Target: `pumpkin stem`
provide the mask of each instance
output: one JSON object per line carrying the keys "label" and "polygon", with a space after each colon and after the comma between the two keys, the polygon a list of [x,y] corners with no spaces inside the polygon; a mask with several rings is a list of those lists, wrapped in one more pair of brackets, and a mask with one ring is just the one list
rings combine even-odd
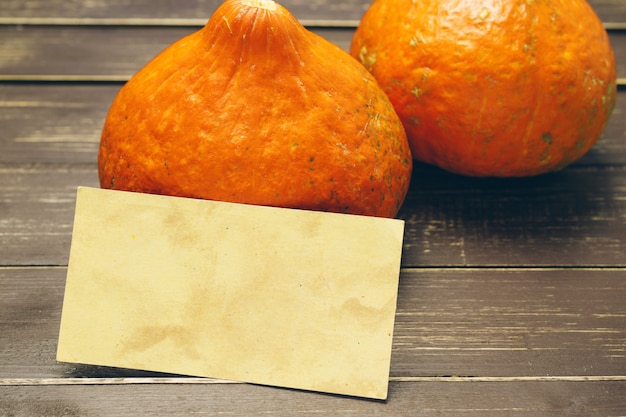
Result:
{"label": "pumpkin stem", "polygon": [[246,6],[260,8],[270,10],[276,10],[277,8],[277,4],[272,0],[247,0],[240,2]]}

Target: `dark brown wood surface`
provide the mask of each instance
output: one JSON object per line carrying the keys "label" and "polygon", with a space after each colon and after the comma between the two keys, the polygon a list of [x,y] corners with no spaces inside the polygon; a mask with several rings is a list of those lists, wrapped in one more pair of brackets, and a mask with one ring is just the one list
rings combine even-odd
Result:
{"label": "dark brown wood surface", "polygon": [[[38,25],[8,25],[0,26],[0,39],[7,39],[0,46],[0,57],[4,57],[0,65],[0,81],[21,80],[43,81],[50,80],[125,81],[159,52],[175,41],[199,29],[201,26],[148,26],[126,25]],[[608,30],[609,36],[615,51],[620,82],[624,83],[626,79],[626,28],[622,30]],[[354,27],[323,27],[311,27],[310,30],[324,37],[344,49],[348,50]]]}
{"label": "dark brown wood surface", "polygon": [[[457,176],[417,163],[409,195],[398,217],[407,220],[390,375],[389,399],[384,402],[215,380],[56,362],[55,354],[72,229],[76,186],[98,186],[95,160],[101,128],[109,105],[123,82],[168,44],[199,28],[221,1],[91,0],[4,0],[0,2],[0,416],[77,416],[232,415],[547,416],[626,416],[626,3],[622,0],[590,0],[606,27],[617,56],[619,84],[617,107],[602,139],[583,159],[559,172],[526,179],[482,179]],[[309,28],[347,50],[355,27],[370,2],[362,0],[292,0],[282,2]]]}
{"label": "dark brown wood surface", "polygon": [[[20,18],[49,19],[95,18],[100,19],[164,19],[178,21],[178,19],[192,19],[207,20],[214,10],[221,4],[222,0],[178,0],[175,4],[167,0],[116,0],[108,1],[98,0],[88,2],[81,0],[4,0],[0,8],[0,17],[4,19]],[[357,22],[370,5],[370,0],[285,0],[280,3],[287,8],[298,18],[305,21],[332,21],[336,22],[347,21]],[[624,3],[620,0],[589,0],[599,17],[605,22],[623,24]]]}
{"label": "dark brown wood surface", "polygon": [[[508,378],[513,377],[562,376],[572,377],[615,376],[617,370],[623,370],[626,308],[626,280],[622,268],[608,268],[599,273],[585,269],[543,268],[404,268],[401,274],[390,377],[397,378],[463,376]],[[66,271],[65,267],[15,267],[0,269],[4,303],[0,307],[0,345],[10,349],[1,352],[2,378],[122,377],[138,376],[135,372],[89,367],[78,367],[54,362]]]}

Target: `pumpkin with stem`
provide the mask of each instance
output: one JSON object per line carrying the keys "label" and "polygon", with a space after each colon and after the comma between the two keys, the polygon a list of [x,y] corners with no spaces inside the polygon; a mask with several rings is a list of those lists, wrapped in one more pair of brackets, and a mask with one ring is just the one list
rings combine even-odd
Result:
{"label": "pumpkin with stem", "polygon": [[371,74],[345,51],[307,30],[285,8],[270,0],[227,0],[215,12],[204,27],[169,46],[130,79],[117,95],[107,115],[101,138],[98,159],[100,185],[105,188],[243,203],[389,217],[396,215],[407,193],[412,169],[412,158],[403,125],[389,100]]}

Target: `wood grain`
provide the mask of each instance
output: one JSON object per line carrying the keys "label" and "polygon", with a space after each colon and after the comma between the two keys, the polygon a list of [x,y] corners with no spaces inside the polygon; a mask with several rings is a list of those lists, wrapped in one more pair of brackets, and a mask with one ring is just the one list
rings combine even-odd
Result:
{"label": "wood grain", "polygon": [[577,416],[620,416],[626,407],[626,382],[527,382],[522,381],[503,383],[457,382],[391,383],[389,399],[385,402],[373,401],[273,388],[247,384],[195,385],[141,385],[129,390],[127,386],[92,386],[4,387],[0,392],[0,414],[23,416],[128,416],[130,410],[134,415],[167,416],[196,415],[238,415],[253,416],[336,415],[349,416],[390,415],[407,416],[411,415],[430,416],[455,415],[489,417],[527,416],[552,417],[556,415]]}
{"label": "wood grain", "polygon": [[[62,0],[39,0],[29,1],[26,8],[21,0],[4,0],[0,6],[0,16],[27,17],[69,16],[76,17],[105,18],[149,18],[172,19],[207,19],[223,1],[219,0],[180,0],[176,2],[172,2],[165,0],[125,0],[107,1],[99,0],[88,2],[77,0],[66,1]],[[278,2],[300,19],[331,20],[358,20],[366,10],[371,2],[366,0],[344,0],[340,1],[320,0],[284,0]],[[608,4],[610,11],[615,7]],[[606,3],[611,0],[600,0]]]}
{"label": "wood grain", "polygon": [[98,186],[95,163],[89,166],[27,165],[16,165],[0,166],[0,245],[0,265],[66,265],[69,257],[76,190],[77,186]]}
{"label": "wood grain", "polygon": [[[197,31],[200,27],[163,27],[159,26],[141,27],[109,26],[9,26],[0,26],[0,39],[7,39],[0,44],[0,80],[6,80],[30,77],[55,76],[63,75],[67,78],[79,75],[90,77],[97,81],[101,78],[107,79],[112,76],[127,79],[161,51],[174,42],[193,32]],[[347,51],[354,28],[310,28],[314,32]],[[618,37],[616,41],[626,43],[626,36]]]}
{"label": "wood grain", "polygon": [[[80,76],[95,80],[123,80],[129,78],[168,45],[199,29],[199,27],[159,26],[72,26],[6,25],[0,27],[0,39],[5,39],[0,45],[0,80],[25,79],[39,80],[48,77],[52,79],[69,78]],[[311,27],[312,31],[347,51],[354,32],[354,27]],[[609,35],[617,60],[617,75],[620,80],[626,79],[626,30],[610,30]]]}
{"label": "wood grain", "polygon": [[[597,266],[624,265],[626,249],[626,225],[622,215],[625,211],[626,182],[624,168],[607,168],[571,169],[545,177],[513,181],[470,179],[451,175],[426,167],[416,170],[408,201],[399,216],[407,220],[405,236],[403,266],[449,265],[593,265]],[[0,237],[4,253],[0,261],[6,265],[65,265],[68,257],[76,186],[98,186],[95,166],[74,166],[62,167],[45,165],[26,167],[0,167],[0,194],[5,207]]]}
{"label": "wood grain", "polygon": [[[432,168],[417,165],[408,198],[399,216],[406,220],[403,261],[403,267],[418,266],[626,266],[626,178],[626,167],[575,167],[542,177],[518,180],[472,179],[445,173]],[[0,165],[0,198],[3,221],[0,225],[1,265],[66,265],[69,254],[76,187],[81,186],[98,186],[95,163],[88,165]]]}
{"label": "wood grain", "polygon": [[[0,83],[0,115],[3,127],[0,137],[0,164],[31,163],[90,164],[95,162],[101,130],[109,107],[122,83],[67,83]],[[626,164],[626,89],[618,91],[617,105],[602,137],[596,146],[575,165],[619,165]]]}
{"label": "wood grain", "polygon": [[[25,17],[39,17],[64,16],[98,18],[149,18],[172,19],[204,19],[209,17],[222,2],[222,0],[181,0],[174,2],[163,0],[120,0],[110,1],[98,0],[87,2],[79,0],[31,0],[26,3],[21,0],[3,0],[0,4],[0,16]],[[281,0],[280,3],[300,19],[333,20],[359,20],[370,4],[371,0],[343,0],[339,1],[321,0]],[[590,4],[602,20],[606,22],[625,22],[626,4],[620,0],[588,0]]]}
{"label": "wood grain", "polygon": [[[77,185],[98,186],[95,160],[101,127],[109,106],[121,84],[162,49],[202,25],[222,0],[92,0],[4,0],[0,2],[0,286],[0,416],[241,415],[328,415],[599,416],[626,416],[626,124],[626,3],[622,0],[590,0],[607,28],[616,54],[620,82],[617,107],[602,139],[584,158],[561,172],[525,179],[482,179],[457,176],[417,163],[409,195],[400,215],[407,222],[392,357],[389,400],[384,402],[125,369],[58,363],[55,356]],[[346,50],[358,20],[371,2],[366,0],[283,0],[283,4],[315,32]]]}
{"label": "wood grain", "polygon": [[508,265],[531,266],[601,266],[612,265],[626,266],[626,219],[623,215],[626,211],[626,184],[620,181],[626,174],[623,166],[607,167],[571,167],[560,172],[532,178],[518,179],[485,179],[460,177],[418,164],[414,173],[407,200],[399,215],[406,220],[403,266],[445,265],[452,266],[504,266]]}
{"label": "wood grain", "polygon": [[[390,376],[395,379],[436,376],[500,377],[585,376],[626,376],[626,303],[626,270],[616,269],[561,270],[557,269],[427,269],[406,269],[401,272]],[[72,364],[56,363],[55,356],[66,272],[66,268],[0,268],[0,292],[3,302],[0,306],[0,378],[124,378],[162,376],[156,373]]]}
{"label": "wood grain", "polygon": [[0,84],[0,111],[3,128],[0,134],[0,164],[17,164],[21,163],[32,164],[44,163],[71,164],[95,164],[102,127],[109,107],[122,84],[44,84],[32,83],[30,84]]}

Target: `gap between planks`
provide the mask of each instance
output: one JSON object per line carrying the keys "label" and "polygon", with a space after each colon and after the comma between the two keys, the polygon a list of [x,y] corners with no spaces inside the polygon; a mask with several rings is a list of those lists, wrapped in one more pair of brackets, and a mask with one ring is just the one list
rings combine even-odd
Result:
{"label": "gap between planks", "polygon": [[[49,18],[51,17],[0,17],[0,25],[33,25],[56,26],[159,26],[182,27],[200,27],[205,25],[209,17],[205,18],[91,18],[85,17],[81,18],[63,17]],[[356,28],[361,21],[352,19],[299,19],[300,23],[305,27]],[[606,30],[626,30],[626,22],[602,22]]]}
{"label": "gap between planks", "polygon": [[[482,266],[478,265],[462,266],[455,265],[445,266],[407,266],[399,268],[401,272],[413,272],[420,271],[424,272],[443,271],[455,271],[474,272],[479,271],[514,272],[530,271],[541,272],[545,272],[563,270],[588,271],[626,272],[626,264],[624,265],[599,266],[591,265],[564,265],[542,266],[535,266],[531,265],[527,266],[513,265],[515,266],[500,265],[488,265]],[[26,264],[22,265],[17,264],[15,265],[0,265],[0,271],[32,269],[67,269],[68,265],[54,264],[44,264],[30,265]]]}
{"label": "gap between planks", "polygon": [[[203,384],[207,385],[214,384],[244,384],[244,382],[220,379],[196,377],[126,377],[122,378],[0,378],[0,386],[53,386],[76,385],[136,385],[159,384]],[[410,382],[414,383],[421,382],[479,382],[483,383],[498,382],[616,382],[626,382],[626,375],[617,375],[613,376],[539,376],[483,377],[446,376],[432,377],[390,377],[389,382]]]}
{"label": "gap between planks", "polygon": [[[64,74],[59,75],[45,74],[0,74],[0,82],[30,83],[37,82],[62,83],[124,83],[128,81],[132,75],[86,75]],[[618,89],[626,88],[626,78],[617,78],[616,82]]]}
{"label": "gap between planks", "polygon": [[[45,26],[145,26],[149,27],[153,26],[174,27],[203,27],[207,22],[210,17],[204,18],[82,18],[60,17],[55,18],[43,17],[0,17],[0,25],[22,25]],[[360,20],[323,19],[299,19],[299,22],[306,27],[345,28],[356,28]],[[626,22],[618,28],[626,29]]]}

